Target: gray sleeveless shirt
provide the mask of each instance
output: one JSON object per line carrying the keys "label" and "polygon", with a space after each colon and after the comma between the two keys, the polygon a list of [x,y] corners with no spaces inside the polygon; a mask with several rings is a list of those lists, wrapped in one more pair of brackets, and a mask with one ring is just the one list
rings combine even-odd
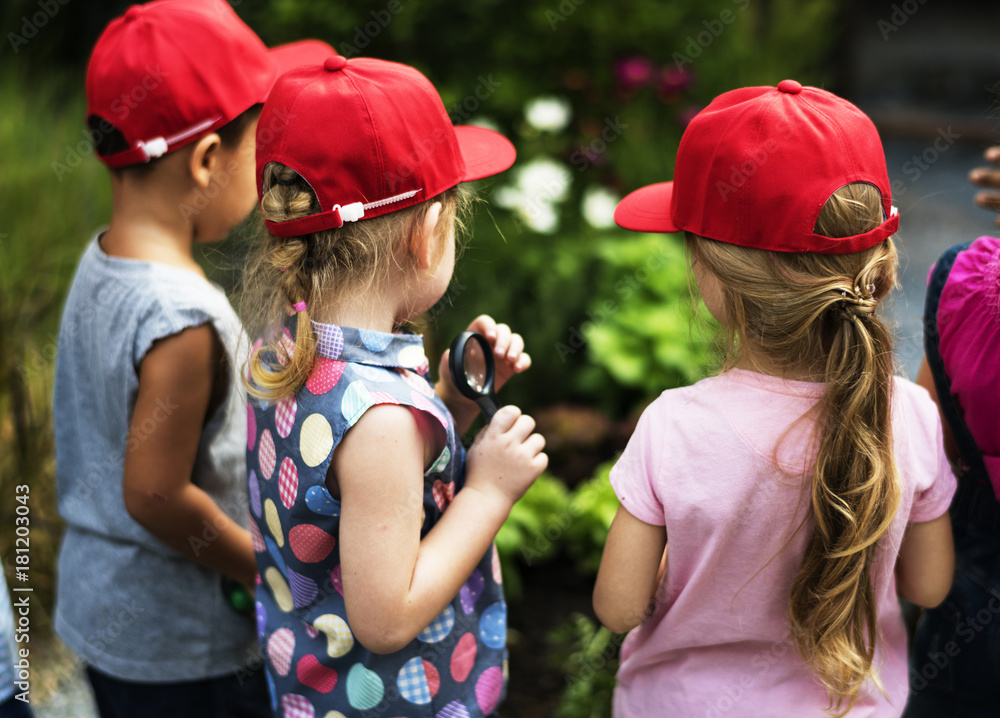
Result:
{"label": "gray sleeveless shirt", "polygon": [[[129,428],[138,390],[138,367],[154,342],[190,327],[211,323],[226,350],[233,370],[227,398],[203,428],[192,478],[223,511],[245,528],[249,524],[245,484],[246,406],[239,377],[241,325],[222,290],[195,273],[177,267],[105,255],[94,237],[79,263],[66,303],[59,334],[54,399],[59,510],[68,524],[59,559],[55,631],[85,662],[118,679],[148,682],[195,680],[224,674],[247,662],[256,641],[251,620],[235,612],[223,598],[220,575],[181,556],[135,522],[125,510],[122,489],[125,454],[157,429],[152,422],[129,437]],[[175,407],[165,398],[156,417],[165,419]],[[194,542],[214,540],[213,527],[206,526],[202,536],[192,537]]]}

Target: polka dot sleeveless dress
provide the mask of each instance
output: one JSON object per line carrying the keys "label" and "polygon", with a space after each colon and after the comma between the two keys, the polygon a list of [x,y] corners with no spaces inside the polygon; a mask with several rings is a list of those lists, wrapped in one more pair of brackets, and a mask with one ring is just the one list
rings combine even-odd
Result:
{"label": "polka dot sleeveless dress", "polygon": [[[257,624],[276,715],[286,718],[349,718],[353,716],[385,716],[389,718],[475,718],[493,713],[506,691],[506,615],[497,550],[492,546],[449,605],[406,648],[389,655],[375,655],[355,640],[345,611],[338,545],[340,505],[327,490],[324,482],[335,448],[346,432],[372,406],[389,403],[415,407],[441,423],[447,433],[446,447],[424,476],[422,537],[433,527],[463,484],[465,455],[450,414],[427,379],[428,365],[420,336],[382,333],[315,323],[319,353],[306,383],[296,396],[272,404],[252,399],[248,407],[248,473],[252,537],[259,570],[256,607]],[[290,351],[294,348],[293,328],[288,327],[282,340]]]}

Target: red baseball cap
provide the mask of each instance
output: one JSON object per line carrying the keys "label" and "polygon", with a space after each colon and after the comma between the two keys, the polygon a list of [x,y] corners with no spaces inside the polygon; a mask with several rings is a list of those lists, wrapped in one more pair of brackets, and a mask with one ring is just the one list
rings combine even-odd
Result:
{"label": "red baseball cap", "polygon": [[145,162],[179,148],[223,126],[254,105],[264,102],[276,78],[283,72],[300,65],[317,63],[334,52],[328,44],[313,40],[294,43],[269,50],[224,0],[162,0],[135,6],[109,24],[96,43],[88,65],[86,83],[89,116],[96,116],[121,132],[131,149],[98,158],[112,169]]}
{"label": "red baseball cap", "polygon": [[[776,87],[753,87],[737,89],[720,95],[691,121],[681,138],[673,181],[646,186],[629,194],[618,205],[613,219],[623,228],[647,232],[689,232],[708,238],[747,247],[784,252],[851,253],[875,246],[898,230],[898,214],[891,204],[891,195],[884,154],[879,135],[871,120],[854,105],[824,90],[785,80]],[[865,234],[833,239],[813,233],[821,209],[835,191],[854,181],[872,184],[881,192],[885,222]]]}
{"label": "red baseball cap", "polygon": [[502,172],[512,165],[516,154],[512,143],[499,133],[476,126],[453,126],[435,87],[419,71],[406,65],[369,58],[350,59],[330,55],[322,64],[298,68],[280,77],[264,106],[258,126],[256,164],[258,194],[263,195],[263,172],[271,161],[286,165],[302,176],[315,192],[321,208],[318,214],[279,223],[265,221],[270,232],[281,237],[299,236],[342,226],[344,222],[372,218],[421,203],[462,182],[476,180]]}

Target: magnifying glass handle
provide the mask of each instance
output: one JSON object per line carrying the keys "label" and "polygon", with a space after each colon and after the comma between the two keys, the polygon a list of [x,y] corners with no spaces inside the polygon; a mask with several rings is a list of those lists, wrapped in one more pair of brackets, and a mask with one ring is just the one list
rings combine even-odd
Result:
{"label": "magnifying glass handle", "polygon": [[499,409],[499,404],[497,400],[494,396],[482,395],[475,400],[481,411],[487,424],[488,424]]}

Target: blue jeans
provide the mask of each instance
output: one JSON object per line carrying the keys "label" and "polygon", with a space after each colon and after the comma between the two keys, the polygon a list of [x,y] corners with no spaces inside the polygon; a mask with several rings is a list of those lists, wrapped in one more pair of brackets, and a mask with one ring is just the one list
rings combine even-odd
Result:
{"label": "blue jeans", "polygon": [[990,486],[966,477],[961,481],[950,510],[955,540],[956,570],[953,587],[942,605],[924,612],[916,631],[910,667],[910,697],[904,718],[919,718],[943,716],[950,718],[996,718],[1000,713],[1000,506]]}

